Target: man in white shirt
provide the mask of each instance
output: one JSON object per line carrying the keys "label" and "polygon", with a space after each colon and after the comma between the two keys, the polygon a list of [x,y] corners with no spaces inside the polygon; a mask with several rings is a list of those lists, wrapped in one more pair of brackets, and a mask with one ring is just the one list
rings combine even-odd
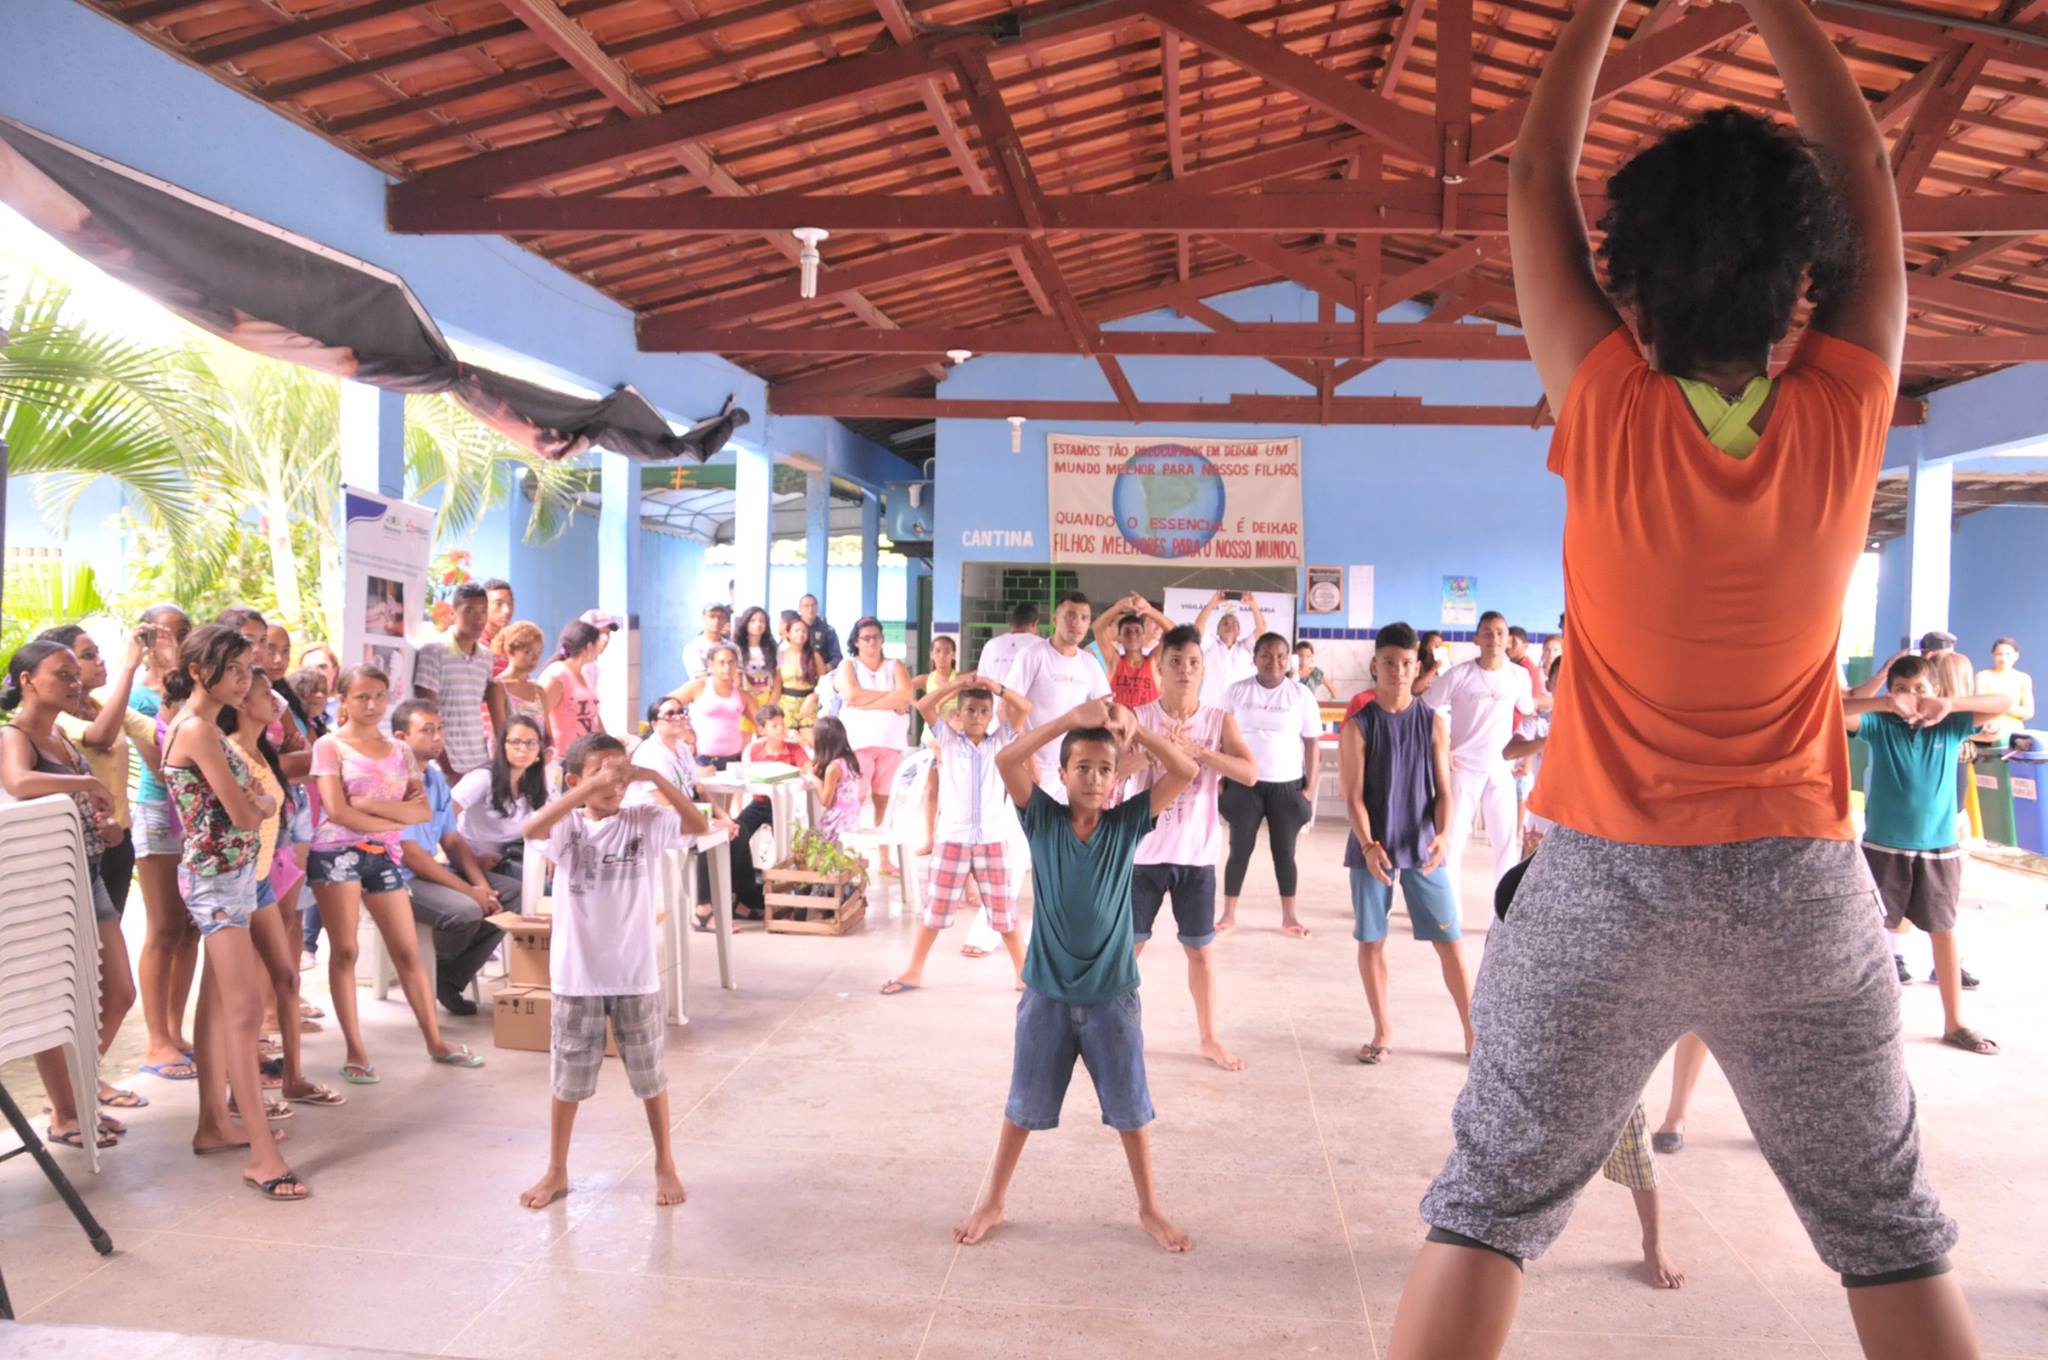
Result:
{"label": "man in white shirt", "polygon": [[1265,633],[1266,627],[1260,608],[1251,592],[1225,592],[1218,589],[1197,617],[1195,627],[1208,639],[1211,616],[1234,595],[1241,599],[1252,618],[1252,631],[1246,636],[1236,609],[1226,609],[1216,622],[1214,637],[1204,645],[1204,676],[1201,701],[1212,706],[1225,707],[1225,692],[1233,685],[1252,676],[1256,670],[1253,652],[1253,640]]}
{"label": "man in white shirt", "polygon": [[1537,711],[1529,673],[1507,658],[1508,626],[1499,611],[1488,611],[1480,617],[1475,637],[1479,656],[1449,668],[1431,689],[1430,703],[1449,714],[1453,792],[1448,859],[1453,875],[1459,875],[1475,812],[1484,820],[1490,844],[1494,870],[1488,893],[1519,859],[1514,775],[1503,752],[1519,719]]}
{"label": "man in white shirt", "polygon": [[710,652],[726,643],[732,620],[731,608],[719,602],[705,606],[702,612],[702,633],[684,646],[683,659],[687,679],[695,679],[708,672]]}
{"label": "man in white shirt", "polygon": [[[1170,898],[1177,935],[1186,955],[1202,1057],[1227,1071],[1240,1071],[1245,1063],[1219,1042],[1214,1019],[1215,982],[1210,950],[1216,938],[1216,867],[1223,841],[1218,802],[1224,777],[1247,785],[1256,782],[1256,764],[1232,714],[1200,700],[1205,656],[1199,629],[1184,625],[1167,629],[1156,648],[1159,698],[1134,710],[1138,724],[1180,746],[1194,759],[1198,772],[1194,783],[1158,816],[1155,826],[1138,845],[1132,884],[1133,923],[1137,951],[1142,954],[1161,906]],[[1160,771],[1143,749],[1134,745],[1124,754],[1119,772],[1130,778],[1126,797],[1148,790]]]}
{"label": "man in white shirt", "polygon": [[1028,646],[1041,640],[1037,630],[1041,617],[1036,603],[1022,602],[1012,608],[1009,620],[1009,631],[994,637],[984,644],[976,665],[978,674],[999,683],[1004,682],[1018,655]]}
{"label": "man in white shirt", "polygon": [[[1112,694],[1104,670],[1092,655],[1080,650],[1089,638],[1093,607],[1086,596],[1072,591],[1061,596],[1055,607],[1052,637],[1025,644],[1000,683],[1019,692],[1029,703],[1031,714],[1019,730],[1019,736],[1044,722],[1059,719],[1078,705]],[[1065,788],[1059,777],[1057,743],[1048,743],[1033,754],[1041,785],[1058,801],[1065,802]]]}

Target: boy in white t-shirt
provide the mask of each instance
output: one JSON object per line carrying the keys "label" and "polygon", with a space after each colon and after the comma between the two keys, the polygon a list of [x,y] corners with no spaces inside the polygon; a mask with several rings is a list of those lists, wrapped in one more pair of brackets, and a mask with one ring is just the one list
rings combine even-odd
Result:
{"label": "boy in white t-shirt", "polygon": [[[919,989],[923,967],[938,936],[966,900],[970,882],[978,892],[992,929],[1001,937],[1021,984],[1026,949],[1019,933],[1015,888],[1006,854],[1006,843],[1018,834],[1017,816],[994,760],[1030,715],[1031,705],[1021,693],[976,673],[967,673],[926,695],[915,705],[928,724],[939,753],[939,805],[925,906],[917,927],[910,964],[880,989],[885,996]],[[949,720],[942,710],[957,696],[958,704]],[[1003,707],[1003,723],[994,724],[998,701]]]}
{"label": "boy in white t-shirt", "polygon": [[[655,1152],[656,1204],[673,1206],[686,1198],[671,1152],[664,1058],[666,1037],[656,944],[658,867],[661,855],[688,833],[706,832],[705,818],[680,788],[657,771],[632,763],[620,739],[598,731],[576,739],[562,760],[566,791],[526,822],[525,839],[545,841],[545,853],[556,866],[550,969],[553,994],[550,1037],[551,1121],[550,1160],[544,1177],[519,1197],[525,1208],[541,1209],[568,1192],[568,1150],[578,1104],[594,1094],[610,1022],[634,1093],[644,1101]],[[625,791],[636,782],[652,783],[663,802],[626,804]]]}

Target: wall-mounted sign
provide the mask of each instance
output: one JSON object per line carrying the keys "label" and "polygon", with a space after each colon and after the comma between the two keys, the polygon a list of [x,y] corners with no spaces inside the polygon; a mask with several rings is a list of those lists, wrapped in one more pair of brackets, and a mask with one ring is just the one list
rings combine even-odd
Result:
{"label": "wall-mounted sign", "polygon": [[1305,583],[1303,612],[1309,614],[1335,614],[1344,609],[1344,569],[1338,566],[1308,566],[1305,570]]}
{"label": "wall-mounted sign", "polygon": [[1030,530],[992,529],[963,530],[959,539],[963,548],[1020,548],[1029,549],[1035,547],[1035,534]]}
{"label": "wall-mounted sign", "polygon": [[1442,578],[1442,602],[1440,623],[1445,626],[1469,628],[1476,626],[1478,610],[1476,577],[1447,575]]}
{"label": "wall-mounted sign", "polygon": [[1063,562],[1119,562],[1299,566],[1302,562],[1302,504],[1299,439],[1264,440],[1054,435],[1048,437],[1048,487],[1052,561]]}

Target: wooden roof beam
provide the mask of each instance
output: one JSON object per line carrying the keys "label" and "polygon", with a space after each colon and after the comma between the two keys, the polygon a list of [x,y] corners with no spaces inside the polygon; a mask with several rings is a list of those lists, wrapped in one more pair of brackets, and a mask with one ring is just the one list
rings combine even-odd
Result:
{"label": "wooden roof beam", "polygon": [[629,118],[659,113],[663,106],[620,61],[606,52],[589,31],[568,16],[556,0],[497,0]]}
{"label": "wooden roof beam", "polygon": [[2048,295],[2030,296],[1915,271],[1907,274],[1909,301],[1913,308],[1963,316],[2036,332],[2048,332]]}
{"label": "wooden roof beam", "polygon": [[1267,37],[1190,0],[1137,0],[1138,5],[1162,26],[1179,33],[1185,39],[1233,61],[1386,144],[1391,149],[1423,165],[1435,166],[1438,154],[1436,130],[1431,119],[1411,111]]}
{"label": "wooden roof beam", "polygon": [[[1092,340],[1096,354],[1119,357],[1262,358],[1334,360],[1362,358],[1526,361],[1524,339],[1489,326],[1458,323],[1383,324],[1376,328],[1375,350],[1362,354],[1357,329],[1349,324],[1238,323],[1202,303],[1183,308],[1213,330],[1102,330]],[[991,328],[972,329],[939,325],[890,330],[843,327],[737,328],[702,331],[673,351],[728,354],[941,356],[950,348],[966,348],[977,354],[1071,355],[1074,347],[1063,326],[1056,321],[1028,321]]]}
{"label": "wooden roof beam", "polygon": [[1393,95],[1412,49],[1426,8],[1426,0],[1405,0],[1405,5],[1396,24],[1390,48],[1384,63],[1375,78],[1374,87],[1377,93],[1386,98]]}
{"label": "wooden roof beam", "polygon": [[[1406,397],[1334,397],[1326,403],[1318,396],[1235,394],[1219,402],[1140,402],[1137,421],[1164,423],[1232,423],[1493,426],[1528,426],[1529,405],[1437,405]],[[780,384],[769,387],[768,406],[776,414],[830,415],[845,418],[920,420],[951,418],[1002,420],[1014,414],[1034,420],[1117,422],[1132,419],[1116,401],[998,400],[844,396],[792,397]],[[1901,398],[1892,423],[1904,425],[1924,423],[1926,402]]]}
{"label": "wooden roof beam", "polygon": [[1901,195],[1914,192],[1932,164],[1934,156],[1948,137],[1951,124],[1989,58],[1989,47],[1972,41],[1950,49],[1931,63],[1938,73],[1919,101],[1893,149],[1892,158],[1896,188]]}

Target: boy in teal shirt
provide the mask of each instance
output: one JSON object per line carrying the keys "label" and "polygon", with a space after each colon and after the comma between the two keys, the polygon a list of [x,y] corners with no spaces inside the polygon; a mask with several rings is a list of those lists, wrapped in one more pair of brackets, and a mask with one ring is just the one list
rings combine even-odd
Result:
{"label": "boy in teal shirt", "polygon": [[[1153,1190],[1147,1126],[1154,1116],[1145,1075],[1131,899],[1135,853],[1159,815],[1193,782],[1198,767],[1182,749],[1139,725],[1127,707],[1094,699],[1006,744],[995,759],[1006,789],[1019,810],[1033,868],[1034,925],[1023,972],[1024,994],[1018,1005],[1012,1081],[990,1184],[978,1206],[953,1232],[956,1242],[972,1246],[1001,1222],[1006,1194],[1030,1132],[1056,1127],[1076,1059],[1086,1063],[1106,1122],[1120,1133],[1136,1189],[1141,1227],[1166,1250],[1184,1253],[1193,1242],[1159,1212]],[[1113,807],[1120,754],[1133,742],[1164,769],[1146,794]],[[1053,739],[1059,739],[1059,774],[1067,799],[1063,805],[1038,786],[1034,756]]]}
{"label": "boy in teal shirt", "polygon": [[1929,934],[1944,1014],[1943,1043],[1979,1054],[1997,1054],[1999,1045],[1961,1023],[1961,966],[1954,936],[1964,857],[1956,836],[1955,782],[1961,748],[1984,718],[2002,714],[2011,700],[1995,694],[1948,698],[1937,695],[1932,667],[1919,655],[1895,658],[1886,673],[1886,696],[1844,699],[1848,730],[1863,737],[1870,749],[1866,786],[1865,857],[1884,903],[1887,929],[1900,932],[1908,921]]}

